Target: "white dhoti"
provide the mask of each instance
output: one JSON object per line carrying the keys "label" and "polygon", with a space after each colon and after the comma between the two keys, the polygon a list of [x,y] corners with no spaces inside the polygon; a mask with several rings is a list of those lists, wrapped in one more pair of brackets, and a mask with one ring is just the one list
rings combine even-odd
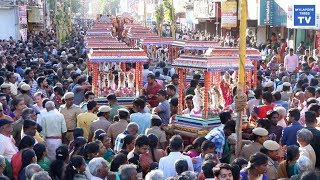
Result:
{"label": "white dhoti", "polygon": [[47,148],[48,154],[48,158],[52,161],[54,161],[56,158],[56,149],[62,144],[62,140],[60,139],[46,139]]}

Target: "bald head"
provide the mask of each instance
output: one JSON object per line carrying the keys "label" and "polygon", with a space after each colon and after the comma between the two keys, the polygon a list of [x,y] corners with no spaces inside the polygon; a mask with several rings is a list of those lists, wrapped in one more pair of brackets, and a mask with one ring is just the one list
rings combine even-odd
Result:
{"label": "bald head", "polygon": [[301,101],[299,102],[304,102],[305,98],[305,93],[301,91],[298,92],[294,95]]}
{"label": "bald head", "polygon": [[283,82],[289,82],[289,80],[288,76],[283,76],[282,79]]}

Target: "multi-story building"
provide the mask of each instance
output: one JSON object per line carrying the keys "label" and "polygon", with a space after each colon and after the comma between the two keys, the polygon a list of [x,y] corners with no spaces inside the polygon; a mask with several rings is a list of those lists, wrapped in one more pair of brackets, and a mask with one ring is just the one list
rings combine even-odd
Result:
{"label": "multi-story building", "polygon": [[0,18],[1,22],[0,31],[0,39],[9,39],[10,36],[14,38],[15,39],[19,39],[19,26],[18,11],[19,9],[17,5],[15,0],[0,0]]}

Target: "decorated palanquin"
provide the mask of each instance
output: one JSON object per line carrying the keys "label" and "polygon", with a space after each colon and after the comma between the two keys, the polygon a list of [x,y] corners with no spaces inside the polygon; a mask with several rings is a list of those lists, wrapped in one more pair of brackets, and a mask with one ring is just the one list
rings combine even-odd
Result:
{"label": "decorated palanquin", "polygon": [[215,48],[220,46],[219,43],[220,42],[208,41],[186,41],[184,45],[184,49],[186,53],[187,52],[190,50],[201,50],[205,51],[211,48]]}
{"label": "decorated palanquin", "polygon": [[[250,70],[246,71],[247,86],[245,86],[251,89],[252,88],[256,88],[257,76],[257,61],[262,59],[262,58],[259,51],[257,49],[251,48],[247,48],[246,51],[246,59],[252,61],[252,63],[254,66],[253,70]],[[217,48],[210,49],[209,55],[210,54],[211,56],[230,57],[234,57],[239,58],[239,49],[237,48],[233,48],[215,47]]]}
{"label": "decorated palanquin", "polygon": [[[145,52],[141,49],[137,48],[111,48],[113,49],[101,50],[92,50],[92,54],[89,54],[90,63],[92,67],[92,91],[100,97],[104,97],[109,94],[113,93],[117,95],[119,103],[127,106],[131,107],[133,99],[141,94],[142,86],[142,69],[143,65],[148,59]],[[126,63],[134,63],[135,67],[134,71],[127,70]],[[104,102],[108,101],[104,98],[100,98],[99,101]],[[117,80],[113,71],[118,71]]]}
{"label": "decorated palanquin", "polygon": [[124,41],[131,47],[138,47],[140,40],[144,38],[150,38],[148,37],[156,38],[158,37],[157,34],[152,32],[150,28],[146,27],[144,27],[140,24],[126,24],[125,23],[123,32],[122,34],[124,38]]}
{"label": "decorated palanquin", "polygon": [[[238,50],[236,49],[230,49],[215,48],[209,50],[205,54],[193,56],[194,55],[182,55],[173,62],[173,66],[176,67],[176,70],[179,75],[179,89],[183,89],[185,86],[187,71],[202,71],[204,78],[204,88],[196,87],[193,99],[194,108],[185,113],[184,108],[184,96],[180,91],[178,98],[178,115],[176,115],[174,121],[167,127],[174,131],[174,133],[194,138],[200,136],[204,136],[213,128],[220,125],[219,113],[225,110],[231,110],[230,107],[231,102],[227,102],[232,96],[231,92],[232,92],[231,88],[222,85],[222,82],[228,82],[228,73],[224,73],[223,77],[221,76],[221,72],[233,71],[237,72],[239,63]],[[254,69],[256,60],[260,60],[261,56],[256,56],[256,52],[248,49],[248,53],[245,66],[246,72],[255,73]],[[251,77],[246,76],[255,82],[256,78],[256,74]]]}
{"label": "decorated palanquin", "polygon": [[[169,61],[171,65],[175,59],[179,57],[179,51],[183,50],[185,55],[188,55],[193,53],[194,52],[202,51],[203,53],[204,54],[206,50],[213,48],[219,47],[220,46],[218,42],[210,41],[173,41],[169,49]],[[194,54],[196,54],[195,52]]]}
{"label": "decorated palanquin", "polygon": [[115,49],[128,48],[128,47],[125,43],[121,42],[91,42],[86,45],[94,50],[97,49],[103,50],[101,49]]}
{"label": "decorated palanquin", "polygon": [[[88,71],[92,76],[92,91],[97,95],[96,101],[100,104],[107,104],[106,96],[111,93],[117,94],[119,104],[124,105],[128,107],[132,107],[132,100],[139,95],[142,88],[142,69],[143,65],[148,59],[145,52],[141,49],[128,47],[124,42],[119,42],[117,38],[113,37],[109,25],[102,25],[102,23],[97,23],[93,28],[89,30],[85,38],[85,41],[88,53]],[[127,67],[126,62],[136,67],[130,67],[132,68]]]}
{"label": "decorated palanquin", "polygon": [[[174,48],[172,48],[173,38],[153,37],[144,37],[144,38],[140,40],[140,44],[143,50],[147,53],[148,57],[150,60],[149,65],[152,66],[157,66],[155,65],[159,62],[158,59],[163,59],[163,56],[165,56],[167,60],[168,58],[169,60],[170,65],[172,61],[172,57],[168,56],[173,53],[169,52]],[[164,52],[159,53],[159,49],[160,47],[163,51]]]}

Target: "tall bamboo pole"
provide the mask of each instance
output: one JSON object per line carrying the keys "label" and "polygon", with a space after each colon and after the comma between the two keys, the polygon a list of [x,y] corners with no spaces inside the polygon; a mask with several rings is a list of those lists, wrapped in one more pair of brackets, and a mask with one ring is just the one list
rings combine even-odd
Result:
{"label": "tall bamboo pole", "polygon": [[[243,95],[244,91],[245,83],[245,71],[246,51],[246,38],[247,18],[247,0],[241,0],[241,9],[240,30],[240,39],[239,54],[240,58],[239,65],[238,80],[238,84],[237,88],[238,90],[238,94],[236,95],[240,96]],[[242,146],[242,121],[243,109],[237,112],[236,131],[237,138],[236,149],[236,157],[239,157]]]}
{"label": "tall bamboo pole", "polygon": [[[69,23],[70,29],[72,29],[72,0],[69,0],[70,14],[69,18],[69,22],[70,24]],[[71,31],[72,30],[70,30],[70,31]]]}
{"label": "tall bamboo pole", "polygon": [[174,3],[173,2],[175,1],[171,0],[171,13],[172,11],[171,16],[172,16],[171,19],[172,17],[171,22],[171,28],[173,40],[176,40],[175,27],[175,16]]}
{"label": "tall bamboo pole", "polygon": [[69,0],[70,13],[70,17],[72,17],[72,0]]}
{"label": "tall bamboo pole", "polygon": [[64,0],[61,0],[61,8],[63,12],[65,12],[64,5]]}
{"label": "tall bamboo pole", "polygon": [[55,19],[56,21],[57,11],[57,2],[58,4],[57,0],[54,0],[54,16],[53,16]]}
{"label": "tall bamboo pole", "polygon": [[144,27],[147,27],[147,13],[146,0],[144,0]]}

